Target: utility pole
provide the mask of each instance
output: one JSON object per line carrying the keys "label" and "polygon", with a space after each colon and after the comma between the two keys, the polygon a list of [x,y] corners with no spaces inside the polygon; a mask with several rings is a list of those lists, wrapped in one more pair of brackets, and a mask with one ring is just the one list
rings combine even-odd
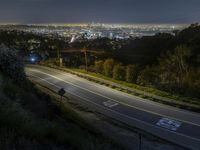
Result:
{"label": "utility pole", "polygon": [[60,52],[59,48],[56,49],[57,53],[57,57],[59,61],[61,55]]}
{"label": "utility pole", "polygon": [[87,54],[87,50],[84,46],[83,52],[84,50],[85,60],[85,70],[88,71],[88,61]]}

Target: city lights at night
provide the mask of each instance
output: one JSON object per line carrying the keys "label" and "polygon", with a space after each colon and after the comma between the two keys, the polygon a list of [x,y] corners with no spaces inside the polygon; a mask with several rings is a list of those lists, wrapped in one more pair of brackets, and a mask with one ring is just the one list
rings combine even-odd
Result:
{"label": "city lights at night", "polygon": [[0,150],[200,150],[200,0],[195,0],[88,0],[0,0]]}

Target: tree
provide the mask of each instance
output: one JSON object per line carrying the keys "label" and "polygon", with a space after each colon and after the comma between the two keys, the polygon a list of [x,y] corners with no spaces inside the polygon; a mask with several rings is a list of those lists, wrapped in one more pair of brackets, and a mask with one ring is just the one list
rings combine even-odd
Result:
{"label": "tree", "polygon": [[104,67],[104,61],[100,60],[101,61],[95,61],[95,69],[96,73],[103,73]]}
{"label": "tree", "polygon": [[136,65],[128,65],[126,68],[126,81],[132,83],[136,83],[138,75],[138,66]]}
{"label": "tree", "polygon": [[104,63],[104,67],[103,65],[104,70],[104,74],[109,77],[112,77],[114,65],[115,63],[113,59],[107,59]]}
{"label": "tree", "polygon": [[165,87],[166,88],[172,90],[170,91],[178,90],[178,91],[182,88],[184,83],[184,79],[188,77],[186,76],[189,76],[189,72],[190,68],[189,62],[191,54],[191,49],[185,46],[179,46],[175,48],[174,52],[167,52],[167,54],[163,56],[159,59],[159,67],[160,73],[159,78],[160,76],[161,85],[164,85]]}
{"label": "tree", "polygon": [[138,77],[137,82],[137,83],[141,85],[154,86],[158,84],[159,83],[158,78],[157,72],[155,67],[151,67],[147,66],[144,70],[141,71]]}
{"label": "tree", "polygon": [[123,64],[118,64],[114,66],[113,73],[113,78],[117,80],[125,80],[126,71],[124,66],[121,65]]}

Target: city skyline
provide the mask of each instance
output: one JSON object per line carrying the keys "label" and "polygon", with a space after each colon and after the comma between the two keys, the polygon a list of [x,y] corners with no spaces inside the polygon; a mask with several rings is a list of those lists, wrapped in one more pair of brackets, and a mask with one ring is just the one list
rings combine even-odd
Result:
{"label": "city skyline", "polygon": [[9,23],[32,24],[45,24],[54,23],[58,24],[69,23],[86,23],[90,22],[109,23],[130,23],[128,24],[137,23],[190,23],[199,22],[200,18],[200,11],[199,7],[200,5],[200,1],[196,0],[176,0],[172,1],[156,0],[152,1],[142,0],[106,0],[87,0],[83,1],[79,0],[58,0],[60,1],[52,0],[0,0],[0,23]]}

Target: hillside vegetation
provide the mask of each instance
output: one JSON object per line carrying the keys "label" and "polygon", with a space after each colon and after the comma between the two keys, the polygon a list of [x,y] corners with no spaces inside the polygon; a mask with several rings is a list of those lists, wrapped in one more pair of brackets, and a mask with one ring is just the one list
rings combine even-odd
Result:
{"label": "hillside vegetation", "polygon": [[20,58],[15,50],[7,48],[1,45],[0,50],[0,150],[21,149],[27,149],[31,150],[40,149],[58,150],[67,149],[72,150],[76,149],[85,150],[103,150],[117,149],[115,145],[109,140],[102,136],[98,131],[94,131],[90,125],[83,121],[72,109],[68,109],[63,106],[60,108],[52,97],[42,92],[37,88],[31,82],[25,78],[23,64]]}
{"label": "hillside vegetation", "polygon": [[[100,53],[87,52],[88,71],[100,74],[119,80],[139,85],[157,89],[177,95],[199,99],[200,97],[200,42],[200,25],[196,24],[192,24],[187,28],[181,31],[176,31],[172,34],[166,33],[160,33],[153,36],[146,36],[139,38],[131,38],[123,40],[103,38],[95,39],[93,40],[83,39],[70,43],[69,39],[65,39],[60,37],[48,37],[36,35],[19,31],[0,31],[0,42],[11,47],[15,47],[20,52],[22,56],[31,51],[35,51],[41,55],[47,60],[50,58],[62,57],[64,62],[64,66],[76,68],[85,68],[85,57],[82,52],[66,53],[59,53],[60,50],[83,49],[92,50]],[[58,60],[53,63],[58,64]]]}

